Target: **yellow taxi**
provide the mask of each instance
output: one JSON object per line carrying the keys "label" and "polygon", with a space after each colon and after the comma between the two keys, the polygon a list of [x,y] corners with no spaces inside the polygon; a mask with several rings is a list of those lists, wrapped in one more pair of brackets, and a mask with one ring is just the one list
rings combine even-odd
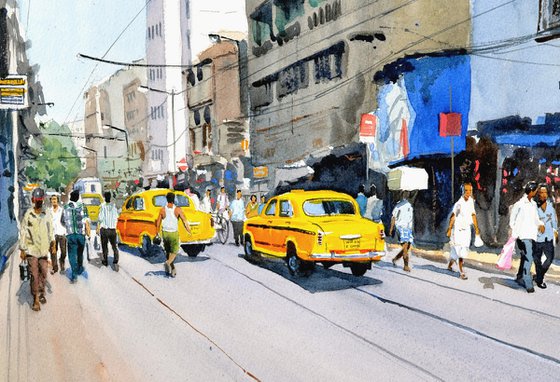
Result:
{"label": "yellow taxi", "polygon": [[181,248],[186,252],[188,256],[194,257],[204,250],[205,246],[210,244],[215,234],[211,215],[196,209],[193,202],[184,192],[165,189],[149,189],[132,195],[125,200],[117,222],[116,230],[120,242],[131,247],[138,247],[143,255],[149,254],[152,249],[154,239],[157,235],[156,228],[156,221],[161,207],[167,205],[166,194],[172,191],[175,195],[175,205],[182,209],[191,229],[191,234],[188,234],[183,225],[179,223],[179,232]]}
{"label": "yellow taxi", "polygon": [[285,258],[290,274],[309,274],[315,263],[320,262],[327,268],[339,263],[351,269],[353,275],[360,276],[364,275],[374,261],[378,261],[385,255],[384,227],[382,223],[378,223],[361,217],[358,204],[352,197],[346,194],[327,190],[313,191],[293,190],[293,191],[271,198],[260,214],[245,221],[243,233],[245,240],[245,254],[248,260],[259,254],[281,258]]}
{"label": "yellow taxi", "polygon": [[99,212],[101,207],[101,205],[104,201],[103,197],[99,194],[91,193],[85,193],[80,195],[81,199],[87,210],[89,218],[92,223],[96,223],[98,219]]}

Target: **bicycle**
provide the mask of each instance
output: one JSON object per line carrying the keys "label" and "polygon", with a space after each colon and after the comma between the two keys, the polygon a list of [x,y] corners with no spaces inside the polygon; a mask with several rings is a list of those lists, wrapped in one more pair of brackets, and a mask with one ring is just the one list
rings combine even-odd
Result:
{"label": "bicycle", "polygon": [[228,240],[230,228],[229,221],[224,215],[227,211],[227,210],[221,213],[217,211],[211,214],[214,222],[214,227],[216,231],[218,240],[221,244],[225,244]]}

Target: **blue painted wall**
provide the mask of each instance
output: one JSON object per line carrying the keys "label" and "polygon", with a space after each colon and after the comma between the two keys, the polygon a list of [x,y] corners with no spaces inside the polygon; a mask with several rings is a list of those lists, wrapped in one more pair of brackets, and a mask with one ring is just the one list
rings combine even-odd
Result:
{"label": "blue painted wall", "polygon": [[[462,128],[461,137],[454,137],[454,153],[465,150],[466,144],[465,138],[468,125],[468,117],[470,108],[471,82],[470,57],[464,55],[447,57],[427,57],[409,60],[414,68],[411,72],[404,73],[405,83],[410,103],[415,113],[414,123],[409,126],[409,137],[410,153],[408,159],[431,154],[450,154],[451,138],[439,137],[439,112],[453,112],[462,113]],[[451,111],[450,108],[450,86],[451,88]]]}
{"label": "blue painted wall", "polygon": [[0,110],[0,228],[0,258],[4,255],[9,248],[17,240],[17,227],[15,217],[17,210],[14,204],[13,193],[14,175],[15,177],[14,158],[12,143],[13,132],[12,119],[9,112],[4,110]]}

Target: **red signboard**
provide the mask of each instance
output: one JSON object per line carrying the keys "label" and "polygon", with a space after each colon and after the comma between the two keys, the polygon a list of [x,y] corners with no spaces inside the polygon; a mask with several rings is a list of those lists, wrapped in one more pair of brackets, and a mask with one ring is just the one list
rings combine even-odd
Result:
{"label": "red signboard", "polygon": [[457,136],[461,136],[461,113],[439,113],[440,137]]}
{"label": "red signboard", "polygon": [[372,114],[362,114],[360,124],[360,142],[373,142],[375,138],[377,121],[377,117]]}

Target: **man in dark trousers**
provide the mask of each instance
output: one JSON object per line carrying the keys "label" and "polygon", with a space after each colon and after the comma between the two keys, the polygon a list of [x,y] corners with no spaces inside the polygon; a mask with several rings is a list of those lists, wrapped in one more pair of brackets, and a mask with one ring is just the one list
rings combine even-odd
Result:
{"label": "man in dark trousers", "polygon": [[[535,249],[534,260],[536,272],[535,282],[539,288],[544,289],[548,286],[544,281],[544,277],[554,259],[554,247],[558,240],[558,223],[555,209],[552,202],[548,197],[548,188],[546,184],[541,184],[538,189],[537,198],[538,213],[539,219],[543,222],[545,229],[537,234],[537,239],[535,245]],[[544,262],[540,261],[543,254],[547,257]]]}
{"label": "man in dark trousers", "polygon": [[111,192],[104,192],[104,203],[101,205],[98,217],[98,226],[102,249],[102,264],[107,267],[108,263],[108,243],[110,243],[113,251],[113,270],[118,271],[119,267],[118,263],[119,259],[119,253],[117,245],[116,226],[118,218],[118,212],[115,206],[111,201]]}
{"label": "man in dark trousers", "polygon": [[32,193],[32,199],[33,207],[26,212],[21,222],[19,242],[20,256],[22,260],[27,260],[30,268],[31,278],[31,290],[34,300],[32,307],[34,311],[40,311],[40,304],[44,304],[47,302],[44,294],[48,267],[48,256],[51,248],[54,243],[54,234],[51,213],[44,211],[43,204],[45,193],[41,188],[35,188]]}
{"label": "man in dark trousers", "polygon": [[79,202],[80,190],[73,190],[70,195],[70,201],[64,207],[64,212],[62,217],[67,233],[68,258],[70,263],[72,272],[71,281],[74,284],[77,280],[77,276],[84,272],[83,261],[83,254],[86,243],[86,236],[90,237],[90,225],[87,210],[84,204]]}

